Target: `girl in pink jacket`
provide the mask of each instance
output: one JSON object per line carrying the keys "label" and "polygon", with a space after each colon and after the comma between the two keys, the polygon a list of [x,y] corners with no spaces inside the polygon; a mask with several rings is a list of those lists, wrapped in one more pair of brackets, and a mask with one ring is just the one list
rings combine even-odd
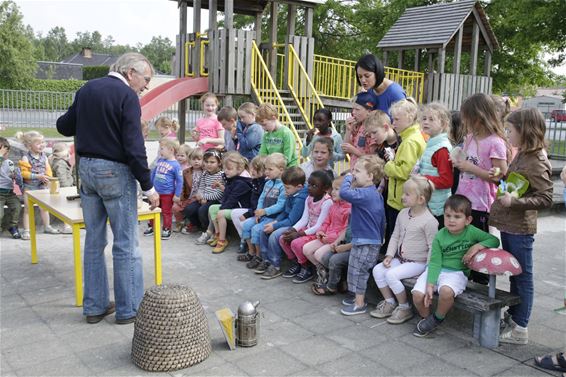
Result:
{"label": "girl in pink jacket", "polygon": [[332,245],[336,246],[340,241],[348,225],[348,221],[351,211],[351,204],[343,200],[339,197],[339,191],[344,177],[339,177],[333,181],[331,194],[333,203],[328,212],[328,216],[316,233],[316,239],[305,244],[303,248],[303,254],[317,269],[317,276],[326,276],[321,269],[325,269],[322,263],[323,258],[328,254],[332,253]]}

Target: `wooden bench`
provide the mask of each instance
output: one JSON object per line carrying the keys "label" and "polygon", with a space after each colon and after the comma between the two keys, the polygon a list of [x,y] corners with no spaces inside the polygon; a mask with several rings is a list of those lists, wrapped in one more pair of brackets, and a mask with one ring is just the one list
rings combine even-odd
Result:
{"label": "wooden bench", "polygon": [[[519,296],[513,295],[508,292],[500,290],[496,290],[495,298],[490,298],[488,294],[488,286],[475,283],[470,281],[467,285],[466,290],[455,298],[454,306],[473,314],[473,337],[478,340],[480,345],[487,348],[496,348],[498,344],[500,326],[501,310],[504,307],[519,304],[520,300]],[[405,287],[409,289],[413,288],[416,282],[416,278],[402,280]]]}

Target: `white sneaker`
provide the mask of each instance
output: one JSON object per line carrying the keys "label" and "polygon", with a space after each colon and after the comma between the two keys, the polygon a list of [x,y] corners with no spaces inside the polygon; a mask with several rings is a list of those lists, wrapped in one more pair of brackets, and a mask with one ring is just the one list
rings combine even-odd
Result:
{"label": "white sneaker", "polygon": [[21,239],[24,240],[30,240],[30,231],[28,230],[23,230],[21,233]]}
{"label": "white sneaker", "polygon": [[393,311],[391,315],[387,320],[388,323],[393,324],[400,324],[405,322],[411,319],[414,315],[412,310],[411,307],[406,308],[402,308],[398,305]]}
{"label": "white sneaker", "polygon": [[524,345],[528,344],[528,328],[519,328],[519,326],[515,326],[514,328],[511,328],[501,334],[499,338],[499,342],[502,343]]}
{"label": "white sneaker", "polygon": [[390,317],[397,306],[397,303],[393,304],[390,303],[385,300],[383,300],[377,304],[376,310],[370,312],[370,316],[377,318],[383,318]]}
{"label": "white sneaker", "polygon": [[59,230],[55,228],[50,225],[46,225],[48,226],[45,226],[44,233],[53,234],[60,234],[60,232]]}
{"label": "white sneaker", "polygon": [[72,227],[67,224],[65,224],[65,225],[61,231],[61,233],[66,234],[72,234],[73,230],[72,232]]}
{"label": "white sneaker", "polygon": [[206,243],[211,237],[211,235],[206,232],[203,232],[201,235],[195,242],[198,245],[202,245],[206,244]]}

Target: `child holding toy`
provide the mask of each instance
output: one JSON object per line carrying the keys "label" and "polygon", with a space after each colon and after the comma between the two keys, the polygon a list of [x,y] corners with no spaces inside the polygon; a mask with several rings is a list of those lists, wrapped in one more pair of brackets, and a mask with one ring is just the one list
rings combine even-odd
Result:
{"label": "child holding toy", "polygon": [[352,116],[346,120],[346,131],[342,147],[342,151],[349,154],[350,160],[350,166],[353,166],[358,158],[365,154],[370,154],[374,153],[377,146],[375,142],[371,138],[367,137],[364,124],[370,113],[375,110],[377,105],[375,101],[375,96],[367,92],[359,92],[356,96],[352,105]]}

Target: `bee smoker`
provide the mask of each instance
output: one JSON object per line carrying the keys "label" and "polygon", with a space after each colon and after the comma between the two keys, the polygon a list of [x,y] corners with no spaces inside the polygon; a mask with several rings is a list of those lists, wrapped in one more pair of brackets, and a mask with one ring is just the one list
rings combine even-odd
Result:
{"label": "bee smoker", "polygon": [[239,305],[236,322],[236,338],[238,346],[247,347],[251,347],[256,345],[258,341],[259,331],[259,313],[256,309],[260,302],[259,301],[253,302],[247,301]]}

